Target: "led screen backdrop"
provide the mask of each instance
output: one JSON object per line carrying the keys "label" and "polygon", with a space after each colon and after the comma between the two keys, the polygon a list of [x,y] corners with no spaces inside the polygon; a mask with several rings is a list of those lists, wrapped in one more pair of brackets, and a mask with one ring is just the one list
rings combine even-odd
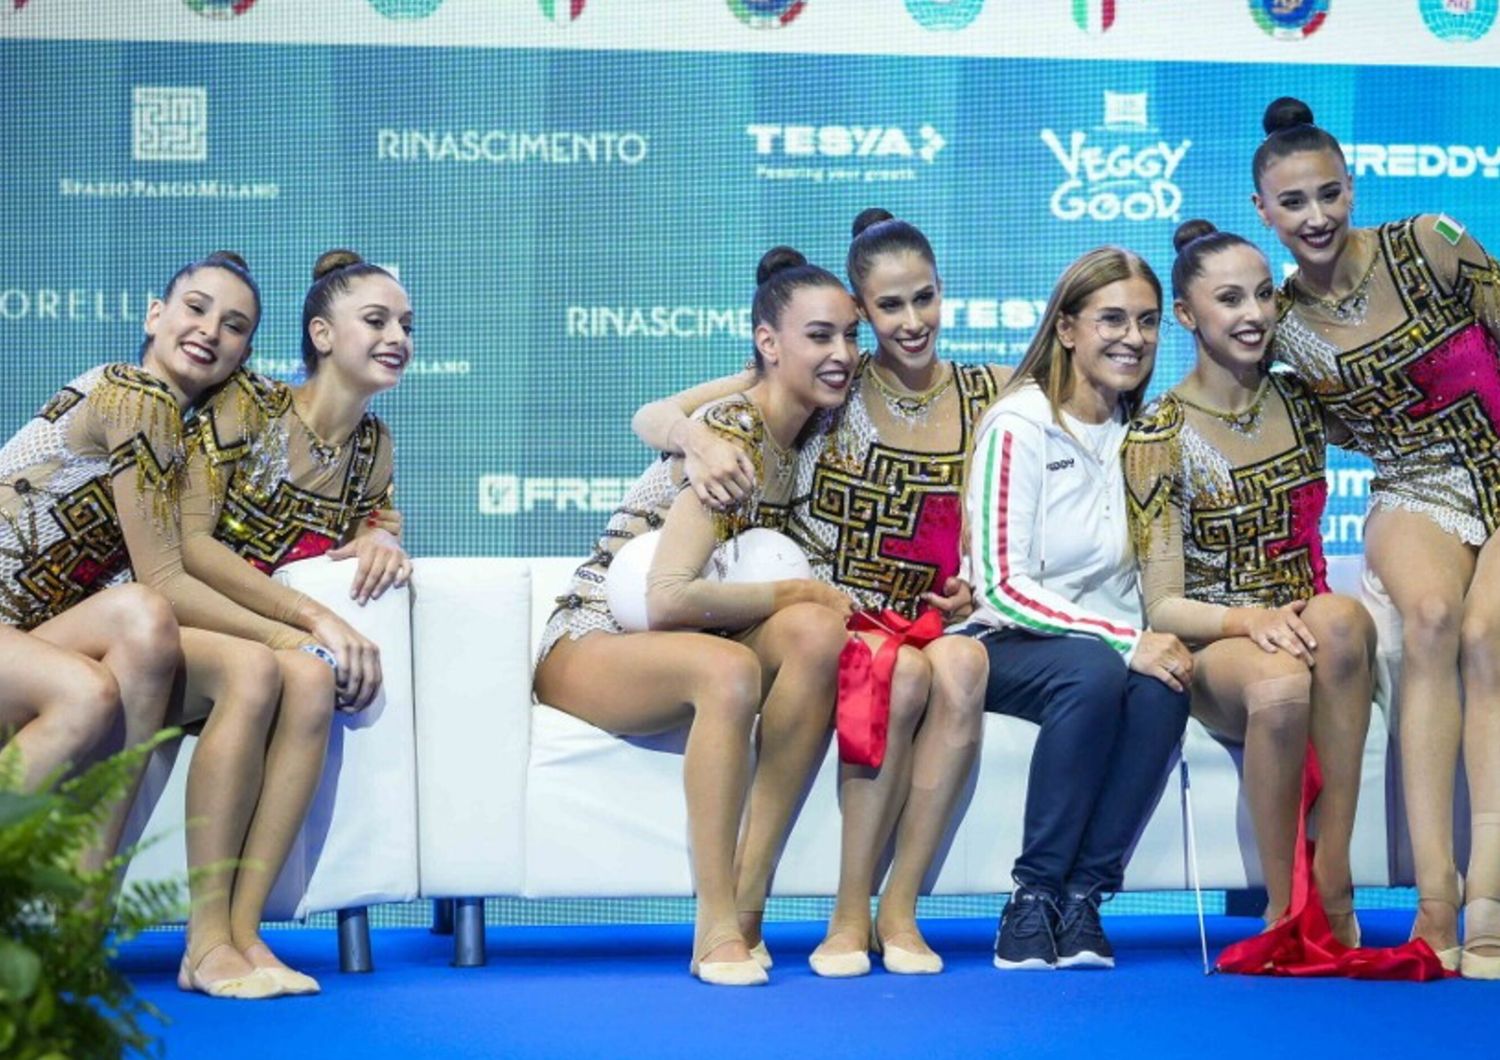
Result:
{"label": "led screen backdrop", "polygon": [[[96,362],[133,357],[147,300],[181,261],[224,246],[246,254],[267,299],[253,364],[275,375],[295,375],[301,297],[318,251],[345,244],[400,273],[417,307],[417,359],[403,385],[379,403],[398,440],[398,493],[416,553],[578,554],[649,455],[628,433],[638,403],[743,364],[749,348],[748,302],[758,254],[781,241],[838,270],[855,212],[879,204],[925,229],[936,247],[945,287],[944,354],[960,360],[1016,360],[1060,269],[1080,252],[1105,242],[1133,247],[1167,274],[1175,223],[1198,215],[1259,240],[1279,275],[1289,258],[1261,229],[1249,203],[1249,163],[1264,102],[1284,92],[1304,97],[1348,149],[1364,223],[1442,209],[1500,250],[1500,133],[1485,102],[1500,98],[1495,0],[1207,0],[1189,5],[1127,0],[673,0],[137,0],[125,6],[58,0],[2,0],[0,54],[7,90],[0,131],[6,209],[0,213],[0,424],[12,431],[62,382]],[[1338,456],[1327,536],[1331,552],[1357,550],[1367,477],[1360,463]],[[1157,386],[1179,378],[1192,354],[1180,329],[1164,339]]]}

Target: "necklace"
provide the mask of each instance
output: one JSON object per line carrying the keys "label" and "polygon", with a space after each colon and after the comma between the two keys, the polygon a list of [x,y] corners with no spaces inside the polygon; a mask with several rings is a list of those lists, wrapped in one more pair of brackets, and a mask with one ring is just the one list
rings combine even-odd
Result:
{"label": "necklace", "polygon": [[1366,323],[1369,300],[1369,289],[1376,266],[1381,257],[1378,246],[1360,279],[1349,293],[1337,298],[1314,295],[1306,290],[1294,278],[1292,287],[1296,300],[1302,304],[1316,308],[1340,326],[1356,327]]}
{"label": "necklace", "polygon": [[774,459],[775,465],[771,472],[778,487],[782,490],[789,485],[796,467],[796,452],[792,449],[779,444],[768,429],[764,429],[763,437],[766,453]]}
{"label": "necklace", "polygon": [[328,472],[336,468],[353,433],[341,443],[335,444],[326,441],[314,431],[301,411],[294,402],[293,409],[297,420],[306,435],[310,454],[321,471]]}
{"label": "necklace", "polygon": [[900,391],[882,378],[876,366],[872,362],[867,373],[891,413],[896,417],[911,426],[921,426],[926,422],[934,405],[954,385],[955,373],[951,368],[941,376],[940,380],[925,390],[918,393]]}
{"label": "necklace", "polygon": [[1184,396],[1180,392],[1174,391],[1174,396],[1180,403],[1226,424],[1230,429],[1248,439],[1253,440],[1258,438],[1262,424],[1261,415],[1269,388],[1270,376],[1263,376],[1250,404],[1243,410],[1236,412],[1227,412],[1198,403]]}

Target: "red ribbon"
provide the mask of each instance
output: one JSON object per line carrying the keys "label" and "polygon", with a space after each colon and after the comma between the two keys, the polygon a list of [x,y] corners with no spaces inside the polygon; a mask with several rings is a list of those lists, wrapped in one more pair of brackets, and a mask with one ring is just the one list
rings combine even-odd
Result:
{"label": "red ribbon", "polygon": [[874,654],[864,638],[856,636],[849,639],[839,657],[836,724],[840,759],[846,763],[876,768],[881,766],[885,755],[890,707],[891,681],[901,645],[908,644],[920,648],[943,635],[943,621],[940,612],[929,610],[916,620],[909,620],[891,609],[877,614],[857,611],[848,621],[847,628],[852,633],[868,632],[884,635],[878,651]]}
{"label": "red ribbon", "polygon": [[1262,933],[1226,948],[1218,958],[1217,969],[1229,973],[1299,977],[1330,976],[1358,979],[1429,981],[1444,978],[1446,973],[1428,942],[1418,939],[1390,948],[1350,948],[1333,937],[1312,873],[1314,843],[1307,837],[1307,815],[1322,789],[1321,767],[1314,749],[1309,745],[1305,764],[1301,808],[1292,877],[1292,895],[1287,913]]}

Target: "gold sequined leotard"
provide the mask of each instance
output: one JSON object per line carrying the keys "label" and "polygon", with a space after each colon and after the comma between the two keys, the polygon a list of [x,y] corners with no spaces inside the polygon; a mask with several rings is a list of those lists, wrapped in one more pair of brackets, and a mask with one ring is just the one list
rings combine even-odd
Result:
{"label": "gold sequined leotard", "polygon": [[1420,512],[1470,544],[1481,545],[1500,525],[1500,353],[1494,336],[1500,332],[1500,267],[1456,222],[1444,217],[1423,216],[1378,227],[1378,249],[1367,287],[1333,308],[1300,294],[1293,276],[1281,290],[1282,314],[1273,349],[1308,385],[1320,404],[1348,426],[1358,449],[1374,462],[1371,505]]}
{"label": "gold sequined leotard", "polygon": [[359,522],[375,511],[393,506],[393,452],[389,431],[373,413],[366,413],[346,440],[334,447],[315,436],[294,409],[289,386],[250,372],[239,371],[195,420],[190,439],[191,467],[204,466],[206,474],[198,477],[207,489],[194,488],[185,505],[185,514],[200,520],[204,503],[214,508],[213,536],[263,573],[271,573],[284,564],[324,554],[347,540]]}
{"label": "gold sequined leotard", "polygon": [[183,570],[178,505],[186,490],[183,413],[171,390],[157,376],[131,364],[109,364],[86,372],[65,386],[0,451],[0,621],[29,630],[107,587],[135,579],[161,592],[170,601],[181,624],[260,640],[283,648],[307,643],[303,634],[232,603]]}
{"label": "gold sequined leotard", "polygon": [[[1000,391],[996,378],[986,366],[951,364],[952,382],[920,420],[902,416],[869,380],[873,359],[866,353],[860,359],[846,404],[823,419],[822,427],[801,450],[788,533],[804,549],[818,578],[842,588],[867,608],[889,608],[913,618],[924,608],[923,593],[942,592],[946,580],[958,574],[965,474],[975,425]],[[950,448],[931,449],[934,439],[953,438]]]}
{"label": "gold sequined leotard", "polygon": [[1171,391],[1148,406],[1133,423],[1124,448],[1128,505],[1147,603],[1178,597],[1225,607],[1278,607],[1328,591],[1320,523],[1327,496],[1325,472],[1326,434],[1322,413],[1304,383],[1286,371],[1274,371],[1266,377],[1260,398],[1247,416],[1229,417],[1198,407]]}

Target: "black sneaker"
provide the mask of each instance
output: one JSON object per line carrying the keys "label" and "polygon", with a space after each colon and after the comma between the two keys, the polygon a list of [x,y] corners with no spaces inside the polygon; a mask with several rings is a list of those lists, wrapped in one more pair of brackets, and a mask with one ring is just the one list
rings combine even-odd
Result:
{"label": "black sneaker", "polygon": [[1100,898],[1096,892],[1070,892],[1065,896],[1059,916],[1056,932],[1057,964],[1058,968],[1113,968],[1115,963],[1113,949],[1102,928],[1099,911]]}
{"label": "black sneaker", "polygon": [[1057,963],[1057,948],[1054,938],[1055,901],[1045,893],[1018,886],[1002,911],[994,949],[994,966],[1002,970],[1051,970]]}

